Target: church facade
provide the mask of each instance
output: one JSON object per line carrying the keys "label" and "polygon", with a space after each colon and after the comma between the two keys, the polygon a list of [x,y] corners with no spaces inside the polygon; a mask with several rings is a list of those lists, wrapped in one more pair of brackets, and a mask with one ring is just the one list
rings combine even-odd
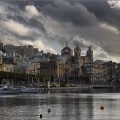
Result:
{"label": "church facade", "polygon": [[89,45],[87,52],[86,50],[86,55],[84,56],[81,55],[81,50],[78,44],[76,46],[74,50],[74,51],[69,47],[67,41],[65,46],[61,51],[61,56],[67,57],[67,60],[64,67],[64,74],[66,82],[71,83],[76,82],[74,81],[78,82],[76,81],[80,80],[80,78],[82,75],[82,66],[85,64],[92,64],[93,62],[93,51]]}

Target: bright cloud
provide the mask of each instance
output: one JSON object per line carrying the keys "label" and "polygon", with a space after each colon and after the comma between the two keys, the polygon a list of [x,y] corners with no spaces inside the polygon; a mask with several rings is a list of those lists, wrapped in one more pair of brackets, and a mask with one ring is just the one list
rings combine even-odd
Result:
{"label": "bright cloud", "polygon": [[110,31],[116,34],[120,34],[119,33],[118,29],[114,27],[104,23],[103,23],[99,25],[101,26],[99,27],[101,27],[108,30],[109,31]]}
{"label": "bright cloud", "polygon": [[29,29],[22,24],[20,24],[20,23],[15,21],[11,19],[10,20],[2,22],[2,24],[3,28],[4,28],[9,31],[13,33],[17,34],[21,36],[27,36],[31,33],[32,33]]}
{"label": "bright cloud", "polygon": [[108,2],[111,7],[112,8],[116,8],[120,9],[120,1],[116,0],[112,0],[108,1]]}
{"label": "bright cloud", "polygon": [[36,7],[32,5],[29,5],[25,7],[26,13],[28,17],[39,16],[39,12],[37,11]]}

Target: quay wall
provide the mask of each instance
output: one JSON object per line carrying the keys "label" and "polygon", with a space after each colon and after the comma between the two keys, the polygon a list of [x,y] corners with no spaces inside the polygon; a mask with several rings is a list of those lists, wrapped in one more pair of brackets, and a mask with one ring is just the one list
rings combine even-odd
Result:
{"label": "quay wall", "polygon": [[90,92],[92,88],[91,86],[86,86],[80,87],[82,86],[78,87],[53,87],[48,90],[51,92],[56,92],[54,93],[61,92],[82,92],[87,91],[85,92]]}

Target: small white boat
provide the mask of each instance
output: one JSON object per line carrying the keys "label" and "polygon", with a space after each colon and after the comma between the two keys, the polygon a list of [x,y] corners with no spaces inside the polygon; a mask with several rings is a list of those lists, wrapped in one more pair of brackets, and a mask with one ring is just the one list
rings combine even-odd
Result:
{"label": "small white boat", "polygon": [[21,87],[20,92],[23,93],[39,93],[43,90],[41,88],[31,87]]}
{"label": "small white boat", "polygon": [[0,85],[0,94],[16,94],[20,93],[20,89],[19,88],[9,87],[5,85]]}

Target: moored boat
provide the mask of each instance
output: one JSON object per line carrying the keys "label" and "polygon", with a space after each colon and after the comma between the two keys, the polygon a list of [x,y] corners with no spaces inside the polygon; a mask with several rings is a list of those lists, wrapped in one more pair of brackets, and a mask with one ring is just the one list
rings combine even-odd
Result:
{"label": "moored boat", "polygon": [[30,87],[21,87],[20,92],[23,93],[41,93],[42,92],[42,88]]}
{"label": "moored boat", "polygon": [[0,94],[16,94],[20,93],[20,89],[19,88],[9,87],[5,85],[0,85]]}

